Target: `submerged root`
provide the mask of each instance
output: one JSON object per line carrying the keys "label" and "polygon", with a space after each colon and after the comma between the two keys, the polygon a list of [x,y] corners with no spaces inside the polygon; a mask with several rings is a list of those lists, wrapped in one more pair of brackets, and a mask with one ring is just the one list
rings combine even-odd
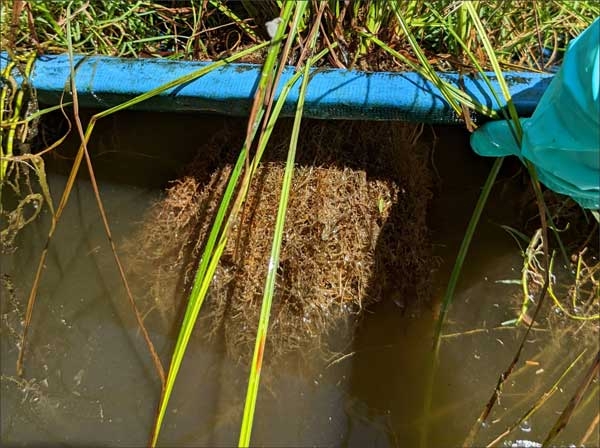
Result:
{"label": "submerged root", "polygon": [[[0,254],[13,253],[16,249],[16,239],[23,228],[36,219],[45,202],[53,212],[48,186],[46,182],[44,162],[40,156],[30,153],[40,145],[37,143],[39,118],[32,119],[33,115],[39,111],[35,91],[30,86],[28,82],[24,82],[19,86],[13,76],[18,65],[21,74],[27,77],[31,74],[35,54],[31,53],[25,57],[19,57],[2,67],[2,82],[0,88],[0,106],[2,110],[2,129],[0,129]],[[31,182],[30,172],[37,174],[37,182]]]}
{"label": "submerged root", "polygon": [[[52,211],[52,207],[47,190],[47,185],[40,180],[37,185],[30,178],[30,170],[44,170],[43,164],[40,166],[36,165],[32,168],[28,165],[17,162],[11,160],[8,166],[6,177],[0,181],[0,229],[0,254],[6,254],[13,253],[17,248],[16,240],[21,230],[36,219],[45,203]],[[42,179],[39,173],[37,178]]]}
{"label": "submerged root", "polygon": [[[377,181],[367,182],[365,172],[342,169],[300,167],[295,174],[289,206],[280,261],[269,336],[271,344],[285,350],[298,349],[306,343],[314,347],[322,347],[321,338],[349,315],[358,313],[364,306],[379,298],[371,290],[370,282],[375,266],[375,251],[382,224],[390,210],[379,210],[375,198],[380,198],[391,205],[391,198],[397,197],[398,189],[392,182]],[[241,244],[236,254],[236,240],[231,240],[223,256],[222,262],[213,280],[212,315],[215,323],[222,322],[228,347],[234,348],[241,353],[251,353],[269,258],[279,193],[284,170],[281,163],[261,165],[258,172],[261,184],[250,193],[243,218],[234,229]]]}
{"label": "submerged root", "polygon": [[[548,286],[546,299],[547,305],[546,323],[552,329],[552,333],[558,341],[565,340],[575,337],[581,342],[595,346],[600,332],[600,263],[595,253],[586,246],[581,251],[572,255],[569,266],[564,266],[558,254],[552,256],[549,262],[549,271],[550,281]],[[522,280],[523,296],[518,322],[529,324],[534,307],[530,298],[537,298],[544,283],[545,274],[542,232],[538,229],[531,240],[525,254],[525,260],[522,272]]]}
{"label": "submerged root", "polygon": [[[388,123],[339,123],[307,122],[304,127],[291,189],[268,338],[269,359],[299,349],[327,350],[326,338],[336,328],[356,321],[366,307],[381,300],[394,300],[402,309],[428,296],[427,276],[431,268],[431,257],[425,218],[430,192],[427,148],[417,141],[418,128]],[[197,265],[231,170],[233,152],[218,147],[237,147],[238,134],[227,145],[211,142],[201,149],[184,176],[169,187],[165,197],[150,210],[137,236],[128,243],[132,269],[143,279],[147,308],[170,324],[185,304]],[[236,221],[219,265],[215,273],[203,315],[204,333],[223,334],[228,352],[235,358],[247,358],[252,352],[258,321],[284,170],[284,159],[289,129],[280,129],[272,136],[274,141],[258,169],[243,209]]]}

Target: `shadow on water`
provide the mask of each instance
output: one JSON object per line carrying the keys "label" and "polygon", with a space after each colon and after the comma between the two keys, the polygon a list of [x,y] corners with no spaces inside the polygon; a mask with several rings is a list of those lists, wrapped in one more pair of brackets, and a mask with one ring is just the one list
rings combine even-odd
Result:
{"label": "shadow on water", "polygon": [[[14,285],[1,291],[15,291],[9,301],[3,293],[1,353],[2,390],[1,437],[3,446],[48,444],[141,446],[146,443],[158,395],[158,385],[144,345],[127,304],[98,215],[90,185],[83,173],[53,242],[34,315],[26,379],[14,378],[15,344],[27,294],[50,220],[46,214],[23,231],[18,254],[2,257],[2,274],[10,274]],[[402,223],[417,206],[398,200],[390,211],[375,248],[377,263],[366,297],[383,293],[392,298],[370,306],[355,332],[353,343],[348,331],[332,336],[332,345],[342,347],[340,356],[329,362],[314,358],[309,369],[293,354],[277,365],[260,392],[253,441],[266,446],[415,446],[418,441],[427,359],[435,313],[465,228],[491,163],[475,156],[468,150],[468,135],[454,128],[436,128],[436,146],[431,158],[435,180],[435,194],[428,213],[430,237],[440,264],[432,263],[426,279],[431,292],[418,300],[419,288],[409,269],[395,273],[393,257],[403,248],[389,244],[402,233]],[[227,134],[220,163],[231,162],[246,129],[244,120],[193,115],[164,116],[159,114],[126,112],[99,122],[90,146],[113,233],[118,241],[132,234],[148,208],[161,197],[160,191],[190,162],[198,148],[219,134]],[[197,341],[189,347],[169,409],[161,441],[168,446],[226,446],[236,444],[248,369],[224,356],[222,342]],[[513,224],[521,206],[519,188],[505,180],[515,171],[509,162],[504,178],[492,195],[465,266],[447,326],[449,332],[495,327],[515,315],[512,297],[519,287],[495,282],[518,275],[522,261],[515,243],[498,224]],[[460,444],[517,346],[516,332],[491,332],[477,337],[461,336],[444,342],[435,391],[431,430],[431,446],[453,446]],[[298,154],[298,165],[334,165],[366,170],[369,178],[389,177],[389,147],[374,145],[369,153],[353,154],[351,145],[343,162],[318,148]],[[72,138],[60,156],[48,162],[52,192],[61,192],[76,143]],[[166,364],[173,344],[173,335],[154,330],[151,334]],[[512,438],[539,440],[549,426],[538,421]],[[587,419],[580,418],[578,430],[564,433],[565,443],[581,432]],[[507,401],[523,399],[524,391],[509,389]],[[344,122],[346,133],[354,138],[358,125]],[[524,356],[532,356],[543,350],[533,342]],[[283,151],[266,154],[267,160],[283,160]],[[501,431],[503,422],[486,435],[491,437]]]}
{"label": "shadow on water", "polygon": [[[375,305],[363,320],[357,332],[354,345],[355,359],[352,369],[351,391],[355,398],[361,398],[370,418],[379,421],[386,429],[387,436],[385,440],[365,438],[364,428],[359,426],[355,434],[349,432],[350,445],[391,446],[418,446],[423,412],[423,398],[426,387],[429,351],[432,346],[433,325],[449,274],[465,228],[490,166],[489,161],[473,155],[469,150],[467,133],[458,128],[435,128],[436,135],[432,163],[436,178],[435,194],[428,212],[428,225],[437,260],[430,267],[428,278],[432,292],[429,302],[419,309],[404,309],[389,301]],[[502,260],[503,264],[518,263],[518,257],[510,257],[515,254],[514,243],[497,227],[490,223],[490,212],[483,219],[469,255],[469,260],[478,259],[478,270],[466,265],[461,284],[479,283],[482,266],[490,266],[508,255],[510,260]],[[469,418],[463,413],[464,423],[453,430],[448,429],[447,422],[433,422],[431,428],[431,446],[459,446],[468,423],[476,417],[477,408],[471,408]],[[439,375],[447,384],[460,382],[461,371],[455,367],[450,369],[441,369]],[[459,392],[439,391],[434,398],[436,404],[447,399],[452,403],[464,399]],[[387,245],[385,225],[380,243]],[[387,247],[378,248],[378,253],[387,252]],[[416,297],[408,297],[404,300],[414,301]],[[498,206],[490,203],[488,210]],[[405,278],[400,274],[399,282]]]}

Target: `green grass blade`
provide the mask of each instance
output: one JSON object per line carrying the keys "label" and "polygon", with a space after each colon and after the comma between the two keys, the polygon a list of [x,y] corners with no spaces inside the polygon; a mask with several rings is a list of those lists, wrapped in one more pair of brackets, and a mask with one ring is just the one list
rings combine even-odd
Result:
{"label": "green grass blade", "polygon": [[487,36],[487,34],[476,10],[474,5],[469,1],[465,1],[461,4],[465,6],[477,31],[477,34],[483,45],[501,88],[502,93],[507,104],[509,114],[511,119],[509,123],[513,126],[516,140],[520,144],[522,137],[522,130],[517,111],[515,106],[512,101],[510,92],[507,84],[505,80],[494,50]]}
{"label": "green grass blade", "polygon": [[483,210],[503,161],[503,158],[497,158],[494,163],[487,178],[477,202],[475,209],[471,217],[456,259],[443,300],[434,334],[434,349],[439,348],[439,344],[442,327],[450,304],[452,300],[459,277],[473,236]]}
{"label": "green grass blade", "polygon": [[[284,104],[284,100],[294,86],[297,81],[302,75],[303,72],[299,71],[293,75],[283,87],[279,98],[276,103],[272,113],[268,120],[260,139],[254,160],[251,167],[251,175],[254,175],[263,154],[272,132],[279,117]],[[329,49],[324,49],[315,56],[312,60],[319,60],[328,53]]]}
{"label": "green grass blade", "polygon": [[72,102],[65,102],[60,104],[46,108],[38,110],[35,112],[20,120],[13,123],[5,123],[0,120],[0,130],[11,126],[12,125],[20,125],[28,123],[39,118],[44,115],[61,109],[67,106],[72,105]]}
{"label": "green grass blade", "polygon": [[[256,115],[252,123],[249,127],[250,132],[231,177],[225,193],[224,199],[220,206],[215,223],[213,227],[194,283],[194,287],[203,281],[204,273],[206,270],[217,238],[224,220],[225,213],[229,206],[233,192],[242,169],[243,162],[246,160],[248,147],[253,139],[263,115],[264,109],[261,109]],[[257,96],[258,100],[257,103],[261,105],[266,95],[267,85],[271,77],[276,60],[276,53],[270,52],[267,61],[259,82],[259,86]],[[270,120],[275,120],[277,119],[289,92],[299,76],[296,76],[291,78],[283,89]],[[247,172],[243,180],[240,197],[245,197],[245,191],[249,183],[253,173]],[[262,145],[257,151],[258,159],[261,156],[268,139],[265,139]],[[283,20],[289,20],[289,16],[288,11],[284,11]],[[230,217],[235,215],[236,211],[236,206],[230,214]],[[284,27],[280,27],[278,32],[283,33]]]}
{"label": "green grass blade", "polygon": [[[465,1],[464,4],[477,30],[478,36],[481,40],[499,83],[506,102],[510,118],[507,122],[512,133],[519,147],[522,141],[523,133],[516,108],[513,102],[508,88],[494,50],[488,38],[483,24],[471,1]],[[536,193],[536,197],[540,199],[540,206],[548,217],[548,221],[552,224],[552,217],[545,205],[534,165],[530,162],[526,162],[526,166],[532,180],[532,185]],[[554,225],[550,225],[559,245],[566,264],[569,260],[563,243]]]}
{"label": "green grass blade", "polygon": [[[28,57],[26,61],[24,73],[24,85],[16,91],[15,96],[12,113],[12,116],[9,120],[9,128],[7,133],[6,146],[2,148],[0,163],[0,181],[4,179],[8,165],[8,160],[13,154],[13,146],[18,124],[25,100],[25,91],[28,86],[28,79],[32,71],[35,58],[35,53],[31,53]],[[0,107],[4,108],[5,104],[0,102]],[[10,72],[7,68],[7,73],[10,78]],[[2,143],[0,140],[0,146]]]}
{"label": "green grass blade", "polygon": [[242,20],[221,0],[209,0],[211,5],[216,8],[230,19],[246,33],[252,40],[252,41],[256,42],[260,39],[256,34],[252,28],[251,28]]}
{"label": "green grass blade", "polygon": [[462,110],[458,102],[456,99],[449,91],[446,83],[442,82],[441,80],[429,62],[423,51],[417,42],[412,32],[404,19],[397,2],[391,2],[390,4],[394,13],[418,60],[428,79],[436,85],[457,115],[461,116]]}
{"label": "green grass blade", "polygon": [[[272,75],[277,61],[278,46],[286,26],[280,26],[271,46],[264,65],[254,103],[260,105],[260,110],[250,117],[248,136],[231,175],[213,225],[196,274],[192,290],[172,357],[167,378],[165,390],[161,397],[151,440],[151,447],[156,445],[168,404],[191,334],[220,258],[224,249],[231,224],[242,204],[251,178],[250,173],[247,169],[240,190],[228,217],[227,212],[229,207],[248,155],[248,149],[264,113],[263,103],[269,81],[273,79]],[[283,10],[282,25],[287,24],[291,15],[293,4],[289,2]],[[281,110],[289,89],[281,95],[278,101]],[[299,78],[293,78],[290,82],[294,82]]]}
{"label": "green grass blade", "polygon": [[[0,194],[2,191],[1,187],[5,177],[8,161],[5,159],[12,155],[12,148],[8,146],[5,149],[4,138],[5,131],[1,131],[0,134]],[[5,123],[4,117],[5,109],[7,113],[9,109],[5,106],[9,93],[10,82],[4,82],[0,94],[0,124],[5,125],[9,127],[12,126],[12,117],[10,114]],[[16,63],[11,59],[3,69],[2,72],[2,77],[8,81],[11,77],[11,73]]]}
{"label": "green grass blade", "polygon": [[427,428],[433,395],[433,385],[435,378],[435,374],[441,339],[441,333],[449,307],[452,301],[457,284],[476,228],[494,183],[503,161],[503,158],[497,158],[494,163],[487,178],[473,213],[471,217],[461,244],[442,302],[439,315],[436,323],[433,341],[433,348],[430,359],[429,378],[424,404],[424,416],[420,444],[423,448],[427,446]]}
{"label": "green grass blade", "polygon": [[[443,300],[434,332],[433,350],[431,355],[430,374],[424,409],[425,415],[421,437],[421,447],[427,446],[427,423],[432,401],[434,379],[441,340],[441,334],[448,310],[453,298],[456,287],[473,235],[494,182],[504,159],[497,158],[489,174],[472,215],[459,250]],[[512,102],[509,90],[492,47],[472,2],[463,2],[461,6],[465,7],[469,14],[490,61],[507,105],[510,118],[508,122],[516,140],[519,145],[522,138],[522,130],[516,108]],[[455,35],[454,36],[473,61],[475,59],[459,37]],[[484,77],[490,88],[489,81]]]}
{"label": "green grass blade", "polygon": [[162,93],[170,89],[192,81],[209,73],[216,69],[233,62],[243,57],[251,54],[269,45],[268,41],[251,47],[221,60],[216,61],[209,65],[173,80],[158,87],[142,94],[128,101],[98,113],[95,117],[99,119],[138,104]]}
{"label": "green grass blade", "polygon": [[[479,62],[466,43],[437,11],[432,10],[432,14],[440,21],[444,30],[450,33],[457,42],[473,64],[478,73],[484,81],[499,106],[502,102],[485,71]],[[462,7],[461,7],[458,12],[465,11]],[[508,120],[508,116],[504,117]],[[501,71],[499,76],[502,76]]]}
{"label": "green grass blade", "polygon": [[268,327],[277,274],[286,214],[294,167],[295,157],[303,110],[305,94],[309,79],[309,73],[311,62],[305,64],[303,72],[303,78],[298,101],[285,170],[279,205],[278,209],[271,253],[261,309],[259,324],[249,379],[245,404],[238,446],[243,447],[249,446],[261,372],[264,352],[267,336]]}
{"label": "green grass blade", "polygon": [[377,37],[365,32],[360,32],[361,35],[369,36],[370,40],[388,53],[401,61],[423,77],[435,85],[451,107],[456,111],[456,107],[460,108],[460,104],[464,104],[467,107],[491,118],[497,118],[497,112],[490,108],[476,101],[469,95],[455,86],[442,80],[435,71],[432,72],[413,62],[402,54],[391,48]]}

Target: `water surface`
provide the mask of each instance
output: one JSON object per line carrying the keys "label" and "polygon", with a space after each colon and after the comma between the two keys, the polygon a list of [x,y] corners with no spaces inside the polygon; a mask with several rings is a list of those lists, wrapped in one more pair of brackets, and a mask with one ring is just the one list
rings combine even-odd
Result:
{"label": "water surface", "polygon": [[[1,437],[3,446],[37,446],[41,443],[69,446],[142,446],[147,443],[160,387],[131,312],[109,248],[89,181],[81,175],[50,247],[31,327],[25,379],[15,377],[18,335],[28,293],[50,222],[47,211],[20,234],[17,253],[2,258],[2,274],[11,280],[11,288],[2,289],[1,388]],[[391,300],[369,309],[354,335],[341,332],[331,342],[341,352],[334,360],[312,359],[308,364],[294,356],[264,374],[253,432],[253,444],[268,446],[367,446],[390,447],[417,446],[419,441],[434,316],[458,246],[490,163],[471,154],[464,133],[441,127],[434,159],[441,187],[430,212],[433,242],[443,262],[430,273],[435,296],[431,305],[404,313]],[[518,246],[499,225],[512,222],[519,207],[514,191],[497,188],[470,251],[444,332],[453,335],[444,339],[435,383],[428,446],[459,446],[491,394],[499,375],[509,365],[523,331],[500,327],[501,323],[515,317],[517,285],[497,282],[519,278],[522,260]],[[225,119],[182,115],[167,117],[159,114],[125,113],[102,122],[95,132],[94,160],[105,206],[117,244],[134,234],[146,210],[158,199],[167,180],[175,178],[179,166],[192,158],[193,144],[221,131]],[[162,446],[228,446],[237,444],[248,368],[224,356],[221,343],[195,338],[187,353],[167,415],[161,439]],[[533,400],[548,390],[585,344],[560,343],[549,332],[537,331],[529,338],[517,370],[478,441],[482,446],[492,440],[532,405]],[[541,442],[568,401],[587,366],[584,362],[542,410],[505,438]],[[577,444],[598,410],[598,383],[593,393],[558,440],[561,444]],[[50,162],[50,188],[56,196],[65,184],[69,159]],[[166,365],[174,336],[158,328],[149,329]],[[589,344],[587,361],[599,345]],[[599,445],[597,433],[587,446]]]}

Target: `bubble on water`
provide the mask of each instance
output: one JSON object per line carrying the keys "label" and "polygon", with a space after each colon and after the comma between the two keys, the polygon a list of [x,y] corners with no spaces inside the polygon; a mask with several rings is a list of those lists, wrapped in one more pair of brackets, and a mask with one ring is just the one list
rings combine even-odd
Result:
{"label": "bubble on water", "polygon": [[573,313],[577,315],[583,314],[581,313],[583,312],[581,308],[576,306],[576,307],[573,308]]}
{"label": "bubble on water", "polygon": [[558,307],[554,307],[554,312],[557,316],[562,317],[564,314],[562,310]]}
{"label": "bubble on water", "polygon": [[540,443],[532,441],[526,440],[516,440],[514,441],[505,441],[503,446],[513,448],[541,448],[542,446]]}
{"label": "bubble on water", "polygon": [[522,432],[524,432],[528,433],[532,431],[532,428],[530,422],[526,420],[524,420],[519,426]]}

